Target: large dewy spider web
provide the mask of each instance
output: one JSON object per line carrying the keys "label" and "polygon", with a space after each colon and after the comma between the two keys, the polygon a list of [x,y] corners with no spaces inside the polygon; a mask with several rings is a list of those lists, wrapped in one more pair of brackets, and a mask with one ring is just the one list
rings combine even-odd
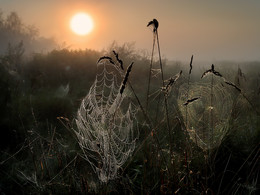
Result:
{"label": "large dewy spider web", "polygon": [[134,132],[135,123],[136,119],[135,114],[135,108],[127,96],[126,93],[120,94],[120,81],[121,83],[124,75],[120,68],[110,60],[106,59],[102,59],[97,64],[97,74],[94,82],[89,91],[88,95],[84,98],[78,111],[76,123],[78,128],[76,132],[79,144],[84,153],[85,158],[89,162],[101,181],[106,182],[117,177],[118,169],[124,164],[135,148],[135,143],[137,136]]}
{"label": "large dewy spider web", "polygon": [[[230,114],[231,114],[233,101],[229,90],[222,85],[221,83],[217,82],[213,87],[214,91],[213,96],[213,106],[210,105],[211,100],[210,88],[209,83],[196,83],[190,84],[190,97],[199,97],[199,99],[187,105],[187,121],[184,122],[190,138],[197,145],[204,150],[212,149],[220,145],[224,136],[226,135],[228,129],[228,125]],[[183,84],[180,88],[178,101],[181,113],[184,119],[186,118],[186,112],[184,102],[186,102],[187,92],[187,86]],[[214,129],[212,133],[211,120],[213,120]],[[214,115],[210,115],[212,109]]]}

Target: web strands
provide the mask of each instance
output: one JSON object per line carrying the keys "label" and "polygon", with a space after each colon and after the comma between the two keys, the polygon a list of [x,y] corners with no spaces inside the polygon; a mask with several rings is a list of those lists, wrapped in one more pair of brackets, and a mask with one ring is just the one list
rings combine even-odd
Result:
{"label": "web strands", "polygon": [[[208,83],[195,83],[190,85],[190,90],[189,97],[200,97],[199,99],[187,105],[187,122],[185,121],[185,125],[189,134],[191,140],[201,148],[204,150],[212,149],[218,146],[222,141],[228,130],[229,118],[231,114],[233,102],[232,97],[228,89],[221,85],[221,83],[218,83],[213,86],[213,104],[211,107],[211,100],[210,87]],[[183,118],[186,119],[186,112],[184,103],[187,99],[187,87],[185,84],[180,87],[180,91],[178,101],[179,107],[182,114]],[[213,126],[214,128],[212,133],[211,121],[213,120]],[[210,114],[213,112],[213,115]]]}
{"label": "web strands", "polygon": [[[125,101],[127,99],[125,93],[121,95],[119,92],[120,86],[119,82],[121,82],[124,74],[116,65],[112,64],[107,60],[102,60],[97,64],[98,68],[98,72],[95,80],[89,91],[88,95],[84,98],[78,111],[78,114],[76,122],[78,129],[77,133],[78,141],[84,153],[86,160],[89,162],[101,181],[106,182],[117,177],[118,169],[123,165],[134,150],[137,137],[134,133],[134,122],[136,121],[135,112],[135,108],[131,102]],[[127,108],[124,112],[123,108]]]}

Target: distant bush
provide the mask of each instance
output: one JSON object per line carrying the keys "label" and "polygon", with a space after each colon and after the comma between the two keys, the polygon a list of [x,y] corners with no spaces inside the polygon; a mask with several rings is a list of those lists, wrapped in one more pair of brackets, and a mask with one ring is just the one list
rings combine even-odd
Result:
{"label": "distant bush", "polygon": [[9,13],[5,18],[3,12],[0,11],[0,44],[1,42],[0,49],[0,54],[5,54],[6,50],[8,47],[8,45],[12,45],[10,46],[16,45],[21,42],[23,42],[25,49],[27,54],[34,52],[48,51],[57,48],[57,44],[53,39],[49,38],[40,37],[39,34],[39,30],[33,25],[28,25],[24,24],[22,20],[16,12],[13,12]]}

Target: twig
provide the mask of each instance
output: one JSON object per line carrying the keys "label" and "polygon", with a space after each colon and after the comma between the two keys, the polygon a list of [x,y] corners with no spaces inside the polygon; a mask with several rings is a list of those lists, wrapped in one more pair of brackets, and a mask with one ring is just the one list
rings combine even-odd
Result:
{"label": "twig", "polygon": [[232,153],[230,153],[227,163],[225,167],[224,172],[221,179],[218,190],[217,195],[219,194],[220,190],[223,180],[226,170],[230,160]]}
{"label": "twig", "polygon": [[78,153],[64,168],[50,180],[48,182],[46,185],[48,185],[59,175],[73,162],[75,161],[78,156]]}

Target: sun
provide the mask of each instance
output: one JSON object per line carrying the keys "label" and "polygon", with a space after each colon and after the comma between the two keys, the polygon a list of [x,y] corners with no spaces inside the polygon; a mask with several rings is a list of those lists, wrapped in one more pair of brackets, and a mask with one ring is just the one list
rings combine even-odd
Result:
{"label": "sun", "polygon": [[70,25],[71,30],[78,35],[84,36],[85,35],[89,34],[93,29],[93,21],[91,17],[86,13],[81,12],[76,14],[71,18]]}

